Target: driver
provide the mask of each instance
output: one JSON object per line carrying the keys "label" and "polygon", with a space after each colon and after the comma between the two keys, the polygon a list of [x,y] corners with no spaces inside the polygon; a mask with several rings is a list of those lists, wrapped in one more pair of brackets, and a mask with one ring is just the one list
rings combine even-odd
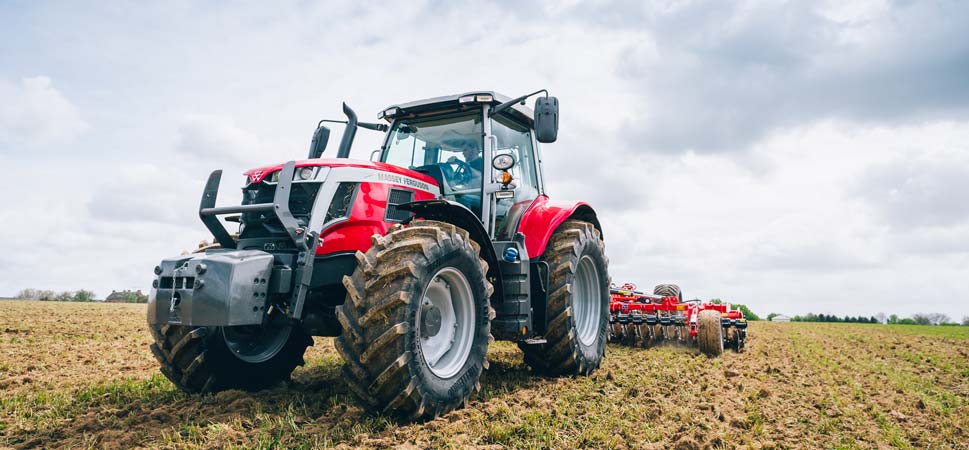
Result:
{"label": "driver", "polygon": [[[466,177],[455,177],[461,185],[469,187],[481,185],[482,175],[484,166],[481,145],[477,139],[452,131],[445,134],[441,142],[441,149],[445,151],[461,152],[464,159],[463,161],[456,156],[452,156],[447,160],[447,164],[465,163],[465,169],[459,168],[456,171],[467,170]],[[473,193],[458,193],[454,195],[456,201],[466,206],[476,214],[480,216],[481,204],[481,192],[479,190]]]}
{"label": "driver", "polygon": [[[483,163],[482,152],[479,143],[474,139],[462,136],[445,138],[442,142],[442,148],[447,151],[458,151],[462,152],[465,162],[476,172],[475,176],[480,176],[483,170]],[[450,164],[461,162],[456,156],[452,156],[446,161]]]}

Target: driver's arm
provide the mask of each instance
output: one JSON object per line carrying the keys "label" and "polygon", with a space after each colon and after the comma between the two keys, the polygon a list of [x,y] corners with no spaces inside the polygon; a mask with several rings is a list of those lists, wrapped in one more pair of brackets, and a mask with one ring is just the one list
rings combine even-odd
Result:
{"label": "driver's arm", "polygon": [[478,157],[480,158],[476,158],[473,160],[468,162],[468,165],[475,171],[479,173],[483,173],[483,158]]}

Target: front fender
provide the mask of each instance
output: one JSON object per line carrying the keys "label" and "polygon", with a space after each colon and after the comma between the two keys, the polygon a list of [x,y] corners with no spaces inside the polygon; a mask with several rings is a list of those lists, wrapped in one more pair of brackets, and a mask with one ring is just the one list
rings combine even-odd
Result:
{"label": "front fender", "polygon": [[443,199],[436,199],[413,202],[398,205],[397,208],[415,213],[416,217],[450,223],[467,231],[472,239],[480,245],[480,255],[489,265],[487,276],[494,286],[496,298],[503,298],[502,285],[502,279],[497,255],[491,239],[480,220],[470,209],[459,203]]}
{"label": "front fender", "polygon": [[602,229],[595,212],[590,205],[584,202],[551,202],[545,194],[536,199],[522,217],[519,223],[518,231],[524,234],[530,260],[540,257],[544,252],[548,242],[555,230],[565,221],[571,218],[592,223],[601,235]]}

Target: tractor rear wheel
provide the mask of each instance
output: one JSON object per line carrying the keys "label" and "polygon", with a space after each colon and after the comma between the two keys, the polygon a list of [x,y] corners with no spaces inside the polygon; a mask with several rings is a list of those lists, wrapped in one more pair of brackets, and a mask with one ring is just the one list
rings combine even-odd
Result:
{"label": "tractor rear wheel", "polygon": [[418,220],[405,227],[395,227],[385,236],[374,236],[371,248],[366,253],[356,252],[358,264],[352,275],[342,278],[348,294],[345,303],[337,308],[337,317],[342,326],[343,334],[335,339],[335,346],[344,359],[343,375],[350,388],[368,410],[389,413],[411,420],[428,419],[459,407],[479,388],[478,379],[487,363],[486,355],[490,339],[490,322],[494,313],[489,300],[494,290],[486,277],[488,265],[479,255],[480,246],[471,239],[466,231],[444,222]]}
{"label": "tractor rear wheel", "polygon": [[[567,220],[555,231],[548,243],[544,258],[551,270],[546,315],[549,319],[545,336],[546,344],[521,344],[525,362],[536,371],[549,375],[586,375],[598,368],[605,353],[610,298],[609,291],[608,262],[604,252],[604,243],[599,232],[591,223],[575,220]],[[631,333],[628,325],[624,331],[624,342]]]}
{"label": "tractor rear wheel", "polygon": [[181,390],[193,393],[215,392],[228,389],[256,390],[266,388],[287,379],[296,367],[304,364],[303,355],[307,347],[313,344],[312,338],[304,333],[301,328],[292,326],[200,327],[163,324],[150,326],[155,342],[149,347],[161,366],[160,371]]}
{"label": "tractor rear wheel", "polygon": [[705,310],[699,312],[697,322],[697,334],[699,350],[706,355],[713,357],[721,355],[724,348],[721,321],[721,316],[716,310]]}
{"label": "tractor rear wheel", "polygon": [[660,295],[668,297],[676,297],[681,303],[683,299],[682,292],[679,286],[675,284],[661,284],[654,287],[654,295]]}

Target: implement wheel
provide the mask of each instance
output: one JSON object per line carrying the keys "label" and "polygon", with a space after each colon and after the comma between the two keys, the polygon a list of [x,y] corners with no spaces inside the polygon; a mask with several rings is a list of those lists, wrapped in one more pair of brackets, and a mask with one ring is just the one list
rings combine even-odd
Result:
{"label": "implement wheel", "polygon": [[335,339],[335,346],[344,359],[343,375],[352,391],[368,410],[389,413],[411,420],[428,419],[459,407],[479,388],[478,379],[487,362],[485,358],[490,340],[490,322],[494,313],[489,301],[493,288],[486,278],[488,264],[479,257],[479,247],[464,230],[447,223],[418,219],[406,227],[395,227],[385,237],[374,236],[372,247],[365,253],[357,252],[357,267],[352,275],[344,277],[343,283],[347,290],[347,300],[336,311],[344,333]]}
{"label": "implement wheel", "polygon": [[724,348],[720,313],[714,310],[704,310],[699,313],[697,321],[698,345],[701,352],[712,357],[718,356],[722,354]]}
{"label": "implement wheel", "polygon": [[727,328],[727,335],[726,339],[731,349],[739,353],[741,351],[740,330],[732,326]]}
{"label": "implement wheel", "polygon": [[[605,353],[610,298],[609,293],[608,261],[604,253],[604,243],[598,230],[590,223],[576,220],[568,220],[557,229],[548,243],[544,258],[548,263],[551,271],[546,315],[549,319],[545,337],[547,343],[534,345],[521,344],[525,362],[536,371],[549,375],[586,375],[598,368]],[[627,341],[633,333],[629,324],[623,330],[623,341]]]}

